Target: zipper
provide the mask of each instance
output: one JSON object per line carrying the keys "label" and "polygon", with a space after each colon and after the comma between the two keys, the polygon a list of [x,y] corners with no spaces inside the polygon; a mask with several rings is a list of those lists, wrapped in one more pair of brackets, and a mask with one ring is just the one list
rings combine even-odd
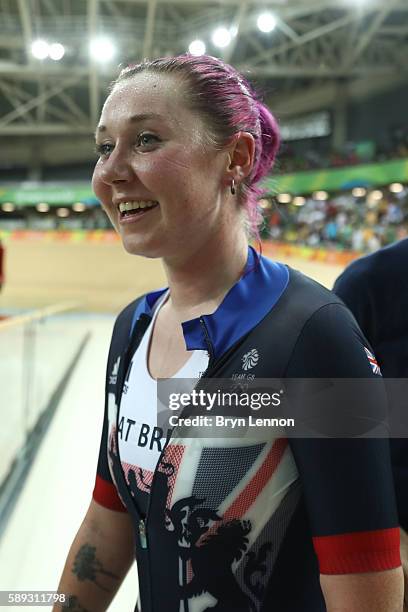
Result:
{"label": "zipper", "polygon": [[[139,522],[139,535],[142,548],[148,549],[147,536],[147,528],[150,515],[150,508],[154,484],[157,471],[157,466],[154,472],[149,493],[147,509],[145,519],[141,519]],[[214,351],[208,332],[204,319],[201,316],[199,320],[202,328],[209,355],[209,362],[207,368],[200,378],[207,377],[209,371],[213,368],[215,359],[214,355]],[[167,442],[160,454],[157,463],[158,467],[167,448]],[[175,428],[174,426],[171,430],[171,434],[167,437],[169,441]],[[196,388],[199,382],[197,382]]]}
{"label": "zipper", "polygon": [[208,371],[214,360],[214,351],[209,335],[205,322],[202,316],[199,319],[201,327],[202,328],[206,343],[208,348],[209,356],[209,362],[206,370],[203,375],[204,376]]}
{"label": "zipper", "polygon": [[138,526],[140,542],[141,546],[143,549],[147,549],[146,525],[146,524],[144,519],[140,519],[139,522]]}
{"label": "zipper", "polygon": [[[142,338],[151,320],[150,315],[142,314],[136,322],[131,336],[124,352],[123,372],[117,382],[115,397],[115,401],[117,406],[116,423],[116,446],[119,465],[121,466],[121,460],[119,447],[118,430],[119,413],[123,387],[132,357],[134,352],[139,345]],[[143,549],[147,549],[147,543],[145,523],[145,519],[139,518],[142,514],[139,508],[130,495],[134,508],[138,518],[138,529],[140,544]],[[123,483],[126,489],[128,488],[124,474],[121,468]]]}

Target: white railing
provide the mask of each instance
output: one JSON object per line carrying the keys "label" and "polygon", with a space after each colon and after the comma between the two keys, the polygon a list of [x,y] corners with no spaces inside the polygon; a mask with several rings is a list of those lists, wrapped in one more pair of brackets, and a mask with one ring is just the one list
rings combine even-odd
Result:
{"label": "white railing", "polygon": [[27,314],[10,318],[0,322],[0,416],[1,420],[0,435],[0,485],[4,482],[13,465],[25,450],[29,439],[44,413],[49,406],[53,396],[63,380],[88,332],[86,323],[71,314],[72,310],[78,308],[79,303],[65,303],[53,305]]}

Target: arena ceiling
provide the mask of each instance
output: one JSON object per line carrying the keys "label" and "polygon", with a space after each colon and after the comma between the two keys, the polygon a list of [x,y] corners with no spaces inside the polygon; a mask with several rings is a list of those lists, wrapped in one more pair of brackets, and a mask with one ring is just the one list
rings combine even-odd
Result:
{"label": "arena ceiling", "polygon": [[[341,101],[365,98],[408,81],[408,0],[234,0],[213,1],[191,0],[0,0],[0,136],[7,145],[0,148],[0,165],[48,165],[87,161],[92,158],[92,135],[109,82],[118,74],[119,66],[142,59],[186,52],[193,38],[204,40],[208,53],[223,58],[244,72],[264,91],[275,112],[286,118],[322,108],[333,108]],[[35,59],[31,52],[31,43],[38,38],[61,43],[66,49],[61,61]],[[102,63],[90,58],[89,42],[101,35],[110,38],[117,52],[110,62]],[[211,43],[213,30],[222,25],[233,33],[232,42],[222,50]],[[276,19],[276,28],[268,34],[259,31],[256,22],[261,11],[271,11]]]}

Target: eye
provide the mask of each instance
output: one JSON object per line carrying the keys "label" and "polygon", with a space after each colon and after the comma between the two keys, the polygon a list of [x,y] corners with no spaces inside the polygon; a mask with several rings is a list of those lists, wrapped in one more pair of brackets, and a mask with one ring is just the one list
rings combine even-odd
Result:
{"label": "eye", "polygon": [[109,143],[106,143],[98,144],[98,142],[95,146],[95,153],[101,157],[105,157],[109,155],[112,151],[114,147],[113,146],[113,145]]}
{"label": "eye", "polygon": [[155,144],[156,143],[161,142],[159,138],[153,134],[146,132],[142,132],[144,133],[139,134],[137,138],[137,146],[146,147],[148,147]]}

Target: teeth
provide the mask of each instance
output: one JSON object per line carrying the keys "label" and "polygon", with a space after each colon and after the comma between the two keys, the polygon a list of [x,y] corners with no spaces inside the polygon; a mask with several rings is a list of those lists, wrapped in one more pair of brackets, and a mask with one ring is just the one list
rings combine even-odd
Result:
{"label": "teeth", "polygon": [[147,208],[151,208],[151,207],[156,205],[158,203],[155,201],[133,201],[129,202],[123,202],[119,204],[119,209],[121,213],[128,211]]}

